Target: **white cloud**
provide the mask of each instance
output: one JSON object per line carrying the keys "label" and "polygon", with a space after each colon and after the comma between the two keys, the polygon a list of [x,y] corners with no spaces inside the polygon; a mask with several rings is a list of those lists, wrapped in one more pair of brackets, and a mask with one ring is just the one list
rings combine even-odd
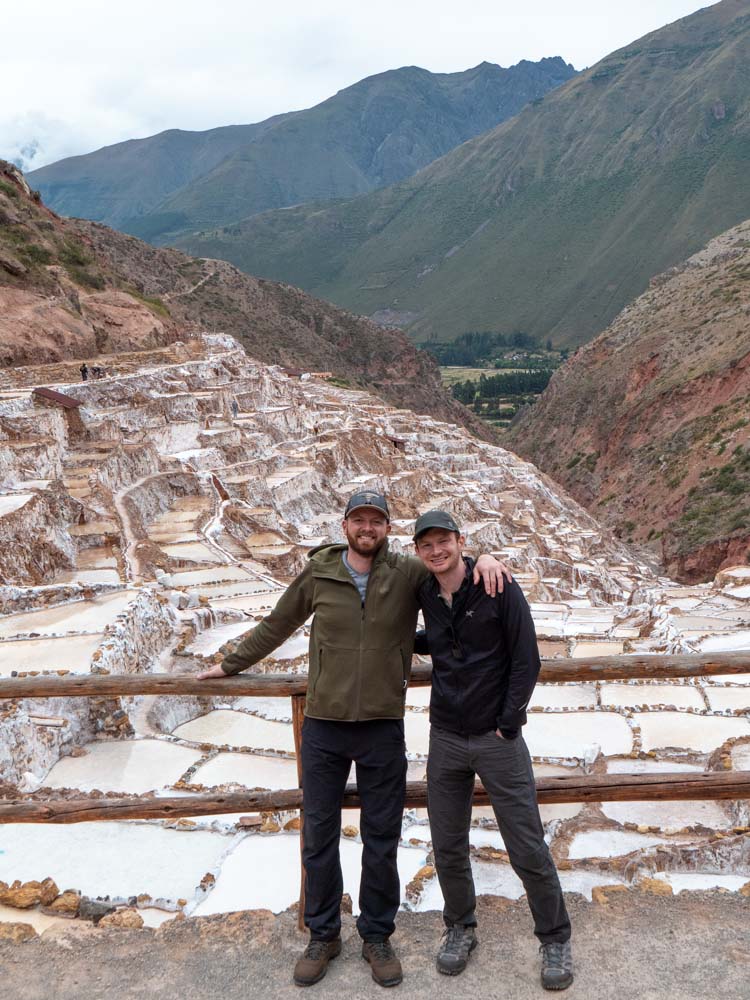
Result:
{"label": "white cloud", "polygon": [[4,50],[4,109],[0,114],[0,156],[23,159],[27,168],[129,138],[144,136],[169,128],[204,129],[224,124],[257,121],[274,114],[312,105],[368,75],[404,65],[419,65],[439,73],[461,70],[485,60],[510,65],[524,58],[560,55],[580,68],[651,30],[701,7],[700,0],[633,0],[628,4],[606,4],[598,0],[528,0],[524,6],[501,0],[382,0],[376,5],[352,4],[347,0],[279,0],[272,4],[241,0],[161,0],[134,0],[126,7],[103,4],[98,0],[40,0],[32,6],[16,4],[3,10],[4,37],[23,41]]}

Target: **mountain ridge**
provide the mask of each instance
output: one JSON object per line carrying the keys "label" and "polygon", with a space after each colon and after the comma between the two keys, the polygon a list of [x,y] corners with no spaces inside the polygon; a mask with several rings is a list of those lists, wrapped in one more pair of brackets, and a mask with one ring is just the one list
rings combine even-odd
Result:
{"label": "mountain ridge", "polygon": [[750,91],[746,69],[750,58],[750,4],[745,0],[724,0],[617,50],[489,132],[464,143],[401,183],[348,201],[309,204],[254,216],[239,223],[174,241],[194,253],[223,257],[245,270],[286,280],[369,316],[385,310],[405,316],[403,324],[416,340],[447,339],[469,330],[524,331],[560,344],[580,343],[602,330],[624,305],[642,291],[651,276],[678,262],[713,236],[750,216],[750,188],[745,181],[750,163]]}
{"label": "mountain ridge", "polygon": [[[404,178],[461,142],[511,116],[524,104],[571,77],[575,71],[558,56],[532,63],[526,59],[507,69],[485,62],[460,73],[435,74],[418,67],[403,67],[366,77],[311,108],[279,116],[253,125],[229,126],[202,133],[171,132],[100,151],[35,170],[28,175],[54,210],[101,221],[156,243],[165,243],[169,233],[234,222],[252,213],[316,199],[355,195]],[[177,148],[187,162],[181,170],[170,162],[169,154]]]}

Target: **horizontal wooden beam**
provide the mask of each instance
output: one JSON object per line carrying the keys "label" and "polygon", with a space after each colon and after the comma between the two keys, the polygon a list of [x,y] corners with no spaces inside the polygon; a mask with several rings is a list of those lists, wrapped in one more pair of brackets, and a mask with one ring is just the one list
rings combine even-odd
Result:
{"label": "horizontal wooden beam", "polygon": [[[86,798],[42,801],[35,799],[0,800],[0,823],[71,823],[110,820],[151,819],[175,819],[193,816],[232,813],[273,812],[300,808],[303,794],[299,788],[278,791],[225,793],[208,793],[175,797],[156,797]],[[536,783],[539,804],[612,801],[731,800],[750,798],[750,771],[700,773],[589,775],[557,776],[539,778]],[[427,802],[427,782],[412,782],[407,785],[407,808],[425,807]],[[348,785],[343,802],[345,808],[360,808],[360,800],[354,785]],[[487,805],[490,799],[481,784],[477,782],[473,801],[477,805]]]}
{"label": "horizontal wooden beam", "polygon": [[[306,674],[259,674],[245,673],[229,677],[198,680],[195,673],[174,674],[135,674],[31,675],[0,680],[0,699],[63,697],[107,697],[145,695],[260,696],[286,697],[306,693],[307,679]],[[633,655],[580,659],[556,659],[543,661],[540,677],[541,682],[583,682],[646,679],[668,679],[713,675],[750,673],[750,652],[692,655]],[[429,686],[431,682],[431,667],[420,663],[412,669],[410,686]]]}

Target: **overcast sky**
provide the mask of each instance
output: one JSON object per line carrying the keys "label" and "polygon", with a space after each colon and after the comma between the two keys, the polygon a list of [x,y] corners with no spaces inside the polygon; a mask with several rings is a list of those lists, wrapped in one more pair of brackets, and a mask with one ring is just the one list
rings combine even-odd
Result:
{"label": "overcast sky", "polygon": [[126,4],[108,4],[100,0],[38,0],[34,3],[3,5],[3,101],[0,110],[0,157],[17,160],[27,169],[126,139],[150,135],[168,128],[199,130],[221,125],[259,121],[274,114],[309,107],[366,76],[405,65],[417,65],[436,72],[460,71],[487,60],[507,67],[521,60],[560,55],[579,70],[648,32],[710,4],[693,0],[438,0],[312,0],[131,0]]}

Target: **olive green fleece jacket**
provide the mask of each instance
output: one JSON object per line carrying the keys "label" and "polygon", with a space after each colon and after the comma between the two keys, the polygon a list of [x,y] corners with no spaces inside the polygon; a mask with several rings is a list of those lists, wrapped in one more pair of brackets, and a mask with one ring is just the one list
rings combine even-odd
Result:
{"label": "olive green fleece jacket", "polygon": [[305,568],[283,594],[273,611],[243,639],[236,651],[225,658],[220,666],[229,675],[248,669],[280,645],[313,614],[309,648],[309,672],[305,714],[314,718],[343,721],[403,718],[405,694],[411,666],[419,604],[416,592],[429,574],[418,559],[390,552],[386,541],[373,560],[364,605],[341,556],[347,547],[342,544],[327,544],[312,550]]}

